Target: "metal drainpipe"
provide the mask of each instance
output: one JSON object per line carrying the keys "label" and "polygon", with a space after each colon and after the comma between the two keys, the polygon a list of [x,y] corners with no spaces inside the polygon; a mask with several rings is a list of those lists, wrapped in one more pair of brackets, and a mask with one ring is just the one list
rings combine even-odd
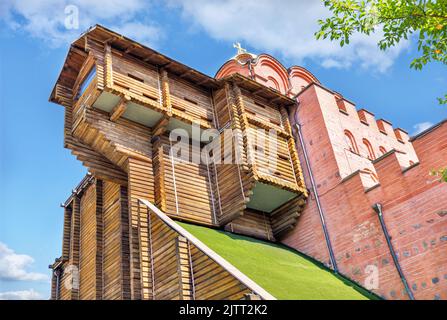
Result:
{"label": "metal drainpipe", "polygon": [[255,77],[253,71],[252,65],[252,61],[250,58],[248,61],[248,67],[251,79],[254,80],[255,80]]}
{"label": "metal drainpipe", "polygon": [[378,214],[379,220],[385,237],[391,254],[396,268],[398,272],[402,282],[408,295],[411,300],[415,300],[414,296],[409,286],[405,276],[402,269],[401,268],[399,261],[392,244],[391,239],[386,226],[383,216],[382,206],[379,202],[373,205],[373,207],[374,211]]}
{"label": "metal drainpipe", "polygon": [[309,173],[309,175],[318,210],[323,230],[328,250],[330,256],[330,260],[333,267],[335,273],[338,273],[338,268],[333,250],[330,239],[329,234],[325,220],[324,213],[321,205],[314,178],[310,164],[306,148],[302,134],[301,130],[301,126],[297,120],[296,125],[299,139],[301,147],[302,148],[307,170]]}

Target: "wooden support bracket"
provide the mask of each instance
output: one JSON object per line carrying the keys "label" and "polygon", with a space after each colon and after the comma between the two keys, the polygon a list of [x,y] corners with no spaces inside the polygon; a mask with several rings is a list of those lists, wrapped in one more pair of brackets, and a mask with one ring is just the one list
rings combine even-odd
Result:
{"label": "wooden support bracket", "polygon": [[110,120],[114,122],[116,121],[123,115],[127,108],[127,104],[131,99],[129,96],[125,95],[118,103],[113,109],[111,112],[110,119]]}
{"label": "wooden support bracket", "polygon": [[169,117],[165,115],[162,116],[162,117],[156,124],[153,128],[153,130],[152,134],[155,138],[155,136],[160,136],[166,131],[168,123],[169,123]]}

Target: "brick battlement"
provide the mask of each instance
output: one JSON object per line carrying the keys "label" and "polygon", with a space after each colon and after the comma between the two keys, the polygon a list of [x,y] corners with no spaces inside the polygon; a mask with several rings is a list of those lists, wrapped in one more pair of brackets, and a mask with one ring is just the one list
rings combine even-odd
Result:
{"label": "brick battlement", "polygon": [[[319,84],[313,83],[304,89],[298,96],[300,103],[299,109],[308,108],[321,115],[321,120],[324,124],[324,128],[327,132],[331,147],[328,151],[334,154],[340,177],[345,178],[358,171],[362,176],[365,189],[369,189],[379,182],[373,161],[394,149],[398,154],[398,159],[402,170],[418,162],[419,160],[407,132],[399,128],[393,128],[391,122],[383,119],[376,120],[373,113],[365,109],[357,110],[354,103],[344,98],[339,94]],[[305,121],[305,117],[298,116],[301,122]]]}
{"label": "brick battlement", "polygon": [[[294,122],[300,124],[310,163],[339,271],[362,285],[366,285],[372,270],[377,270],[378,286],[372,291],[387,299],[408,299],[407,294],[395,266],[376,212],[371,208],[376,202],[383,205],[383,215],[403,272],[416,299],[447,299],[447,184],[428,174],[430,170],[447,166],[447,120],[409,140],[407,132],[399,128],[400,137],[387,121],[382,120],[383,128],[388,134],[381,133],[374,116],[368,111],[356,110],[353,104],[345,103],[346,112],[340,112],[334,93],[313,84],[299,95],[300,104],[292,116]],[[311,192],[306,206],[295,229],[283,237],[281,241],[321,261],[330,266],[330,260],[315,199],[315,192]],[[368,139],[376,155],[375,159],[368,159],[368,149],[361,139]],[[311,186],[308,170],[304,170],[306,185]],[[365,125],[358,116],[359,111],[365,116],[369,125]],[[384,153],[376,152],[379,146],[387,147]],[[304,164],[303,149],[298,152]]]}
{"label": "brick battlement", "polygon": [[381,118],[376,120],[374,113],[364,108],[356,110],[356,104],[342,96],[341,94],[326,87],[318,83],[312,83],[304,89],[298,95],[298,96],[304,93],[308,89],[314,86],[317,86],[322,89],[333,95],[340,113],[352,118],[358,120],[358,124],[369,126],[373,129],[375,133],[380,133],[389,136],[394,139],[403,144],[409,143],[410,138],[407,131],[401,128],[394,128],[391,122]]}

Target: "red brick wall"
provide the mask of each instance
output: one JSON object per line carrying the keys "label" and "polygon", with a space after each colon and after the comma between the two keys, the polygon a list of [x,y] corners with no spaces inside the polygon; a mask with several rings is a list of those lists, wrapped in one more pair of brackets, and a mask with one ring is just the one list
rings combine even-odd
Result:
{"label": "red brick wall", "polygon": [[[359,164],[354,157],[348,158],[343,156],[343,137],[340,133],[346,128],[355,133],[360,148],[362,135],[368,135],[369,141],[385,141],[392,135],[384,136],[378,131],[374,137],[375,126],[365,127],[356,117],[355,108],[346,115],[339,112],[331,93],[315,85],[299,94],[300,105],[292,121],[299,120],[307,149],[337,262],[340,272],[362,285],[368,277],[368,266],[377,266],[379,285],[375,292],[387,299],[408,299],[393,262],[377,215],[371,206],[379,201],[383,206],[384,217],[402,268],[416,299],[447,299],[447,184],[439,182],[429,174],[429,170],[447,165],[447,122],[411,143],[406,140],[405,145],[390,140],[389,145],[407,153],[391,152],[373,162],[361,161],[368,164],[377,174],[380,183],[370,189],[361,173],[355,172]],[[283,242],[329,265],[328,253],[315,201],[315,195],[311,192],[306,208],[299,220],[297,227],[283,238]],[[308,171],[304,168],[306,183],[310,187]],[[414,159],[416,165],[408,168],[408,159]],[[298,144],[302,164],[305,164],[301,148]]]}

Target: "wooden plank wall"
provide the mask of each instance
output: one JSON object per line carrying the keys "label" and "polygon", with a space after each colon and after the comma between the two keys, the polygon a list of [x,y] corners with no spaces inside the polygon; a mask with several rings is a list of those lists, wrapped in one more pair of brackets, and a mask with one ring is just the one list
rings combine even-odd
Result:
{"label": "wooden plank wall", "polygon": [[70,256],[71,236],[72,211],[72,206],[70,205],[71,206],[64,207],[64,216],[63,233],[63,237],[62,254],[61,258],[64,260],[68,260]]}
{"label": "wooden plank wall", "polygon": [[96,109],[90,108],[85,111],[85,119],[84,126],[74,133],[84,142],[103,154],[112,162],[123,170],[127,172],[127,166],[126,161],[129,156],[134,156],[143,159],[150,160],[152,156],[151,134],[148,128],[125,119],[120,119],[115,122],[110,121],[108,113]]}
{"label": "wooden plank wall", "polygon": [[296,142],[293,136],[292,129],[290,122],[288,113],[285,108],[281,107],[280,111],[285,130],[288,135],[287,140],[288,145],[291,159],[294,171],[296,182],[299,189],[306,198],[308,194],[304,180],[303,173],[300,161],[298,155],[297,151]]}
{"label": "wooden plank wall", "polygon": [[201,89],[197,86],[194,86],[178,77],[171,74],[169,76],[169,88],[173,115],[178,114],[184,116],[191,117],[200,122],[205,122],[208,127],[212,127],[214,118],[214,110],[212,102],[212,97],[211,93]]}
{"label": "wooden plank wall", "polygon": [[194,281],[191,267],[192,263],[190,253],[190,246],[188,240],[182,236],[178,236],[176,240],[176,253],[178,261],[177,264],[177,271],[179,275],[179,295],[181,300],[194,300]]}
{"label": "wooden plank wall", "polygon": [[97,196],[96,184],[91,184],[87,189],[81,199],[80,226],[80,251],[79,274],[80,278],[79,289],[79,299],[84,300],[93,300],[97,298],[97,280],[98,272],[96,264],[97,264],[97,252],[98,248],[97,231],[101,228],[97,224],[96,210],[97,206],[96,200]]}
{"label": "wooden plank wall", "polygon": [[273,234],[278,237],[285,232],[293,229],[296,224],[298,218],[303,210],[305,203],[303,196],[299,196],[289,201],[282,206],[275,210],[271,214],[271,219]]}
{"label": "wooden plank wall", "polygon": [[254,96],[246,91],[242,91],[242,97],[246,113],[249,121],[254,121],[262,123],[267,127],[271,127],[279,131],[284,129],[280,112],[279,113],[278,107],[274,105],[270,105],[270,103]]}
{"label": "wooden plank wall", "polygon": [[[126,183],[127,177],[121,169],[116,166],[97,150],[86,144],[73,135],[73,126],[75,119],[79,119],[84,118],[84,112],[78,111],[78,114],[76,118],[73,115],[73,109],[76,104],[72,101],[73,95],[72,91],[65,88],[59,88],[59,99],[65,108],[64,125],[64,147],[71,149],[72,153],[97,177],[122,183]],[[94,83],[98,86],[100,86],[100,81],[97,76]],[[93,101],[91,94],[89,100],[89,101]],[[79,107],[84,105],[77,103]]]}
{"label": "wooden plank wall", "polygon": [[98,90],[104,90],[105,86],[105,48],[103,43],[99,42],[92,38],[88,36],[85,43],[87,52],[94,57],[96,66],[96,70],[97,86]]}
{"label": "wooden plank wall", "polygon": [[120,186],[120,190],[121,198],[120,202],[121,204],[121,222],[122,220],[121,229],[122,238],[121,241],[121,266],[122,288],[122,299],[127,300],[131,299],[131,260],[130,249],[131,251],[130,242],[129,201],[128,194],[128,190],[126,186]]}
{"label": "wooden plank wall", "polygon": [[[68,265],[72,266],[79,270],[80,248],[80,200],[78,196],[74,196],[72,204],[72,208],[71,237],[71,242],[69,262]],[[79,286],[73,286],[72,288],[67,290],[67,297],[72,300],[79,300]],[[69,275],[64,273],[64,278],[69,277]]]}
{"label": "wooden plank wall", "polygon": [[[57,269],[53,271],[52,280],[52,298],[60,300],[77,300],[79,297],[79,278],[80,238],[80,198],[74,193],[72,200],[64,208],[64,221],[62,255],[61,257],[62,263]],[[56,279],[55,272],[60,272],[59,283],[56,283]],[[56,290],[59,294],[56,298]]]}
{"label": "wooden plank wall", "polygon": [[296,188],[296,179],[291,159],[289,153],[289,149],[287,139],[281,136],[275,135],[276,142],[270,142],[271,138],[268,131],[266,131],[262,128],[250,124],[248,132],[248,142],[254,151],[253,153],[257,171],[259,175],[266,175],[281,181],[285,184],[288,184],[292,188]]}
{"label": "wooden plank wall", "polygon": [[[65,222],[66,230],[70,224],[72,228],[68,231],[69,237],[69,256],[60,269],[62,272],[59,283],[59,299],[131,299],[130,276],[129,220],[127,187],[108,181],[93,179],[93,183],[90,183],[74,197],[72,201],[65,209]],[[70,279],[78,277],[79,282],[79,290],[70,287]],[[80,271],[76,276],[76,270]]]}
{"label": "wooden plank wall", "polygon": [[150,276],[148,248],[148,234],[147,217],[143,213],[139,214],[138,198],[145,199],[152,202],[154,201],[154,177],[153,173],[152,162],[129,158],[128,161],[128,169],[129,181],[128,190],[129,194],[130,222],[130,231],[131,287],[131,299],[150,299],[149,290],[151,286],[150,280]]}
{"label": "wooden plank wall", "polygon": [[104,182],[103,191],[103,225],[104,241],[103,271],[103,299],[114,300],[123,298],[123,270],[122,265],[123,235],[123,228],[121,200],[121,186],[111,182]]}
{"label": "wooden plank wall", "polygon": [[244,299],[251,291],[235,277],[198,248],[186,238],[178,233],[145,206],[140,205],[140,214],[147,218],[149,227],[148,231],[149,245],[147,254],[151,256],[150,267],[152,286],[149,291],[149,298],[158,300],[197,299]]}
{"label": "wooden plank wall", "polygon": [[213,91],[213,97],[215,112],[216,122],[216,126],[218,130],[222,129],[231,125],[232,117],[229,107],[228,102],[228,92],[229,88],[227,85],[226,87]]}
{"label": "wooden plank wall", "polygon": [[[150,226],[152,257],[152,272],[153,278],[152,299],[161,300],[176,300],[180,299],[180,287],[181,275],[178,271],[177,252],[177,234],[159,220],[155,218],[154,220],[151,214],[150,221]],[[146,212],[146,217],[149,218],[147,209],[141,209]]]}
{"label": "wooden plank wall", "polygon": [[96,238],[95,236],[96,244],[96,248],[95,263],[96,273],[95,284],[96,300],[101,300],[103,295],[103,251],[104,247],[103,226],[103,181],[98,179],[97,179],[95,184],[96,200],[96,222],[95,220],[96,228]]}
{"label": "wooden plank wall", "polygon": [[160,81],[158,69],[153,66],[137,60],[116,50],[112,50],[112,67],[113,73],[112,77],[113,81],[113,87],[124,94],[129,94],[133,97],[154,102],[161,106]]}
{"label": "wooden plank wall", "polygon": [[246,209],[242,216],[232,221],[224,227],[225,229],[232,232],[246,235],[265,240],[271,241],[275,241],[271,225],[270,216],[268,213],[260,212],[254,210]]}
{"label": "wooden plank wall", "polygon": [[241,174],[238,166],[230,164],[219,164],[215,166],[215,174],[217,178],[218,195],[219,203],[218,220],[220,224],[224,224],[242,215],[246,206],[247,200],[244,195],[244,191],[241,179]]}
{"label": "wooden plank wall", "polygon": [[[213,153],[213,159],[216,164],[213,166],[219,204],[218,219],[220,225],[224,225],[229,222],[242,215],[247,203],[249,199],[250,191],[254,182],[251,168],[248,163],[243,133],[245,124],[244,119],[241,119],[241,111],[234,91],[230,84],[226,84],[224,88],[215,95],[215,103],[223,109],[216,110],[216,115],[217,121],[222,128],[226,128],[227,124],[230,124],[228,130],[221,131],[220,138],[221,145],[220,160]],[[226,160],[230,158],[230,163]]]}
{"label": "wooden plank wall", "polygon": [[195,246],[191,244],[191,256],[193,269],[194,289],[195,300],[240,300],[244,299],[245,295],[251,293],[251,292],[245,285],[240,282],[226,270],[221,266],[211,259],[204,253]]}
{"label": "wooden plank wall", "polygon": [[195,222],[206,225],[215,225],[214,221],[215,209],[214,205],[215,201],[212,180],[212,172],[207,164],[203,163],[198,164],[190,162],[185,163],[175,157],[171,156],[171,147],[165,136],[162,143],[163,150],[163,158],[162,158],[164,170],[164,183],[166,202],[166,212],[170,215],[177,218]]}
{"label": "wooden plank wall", "polygon": [[57,280],[56,274],[55,276],[53,269],[52,271],[51,282],[51,289],[50,300],[56,300],[60,299],[57,296],[57,291],[59,290]]}
{"label": "wooden plank wall", "polygon": [[163,146],[161,138],[157,136],[153,138],[153,159],[154,183],[154,192],[155,204],[159,208],[164,212],[167,212],[166,203],[165,177],[165,166]]}

